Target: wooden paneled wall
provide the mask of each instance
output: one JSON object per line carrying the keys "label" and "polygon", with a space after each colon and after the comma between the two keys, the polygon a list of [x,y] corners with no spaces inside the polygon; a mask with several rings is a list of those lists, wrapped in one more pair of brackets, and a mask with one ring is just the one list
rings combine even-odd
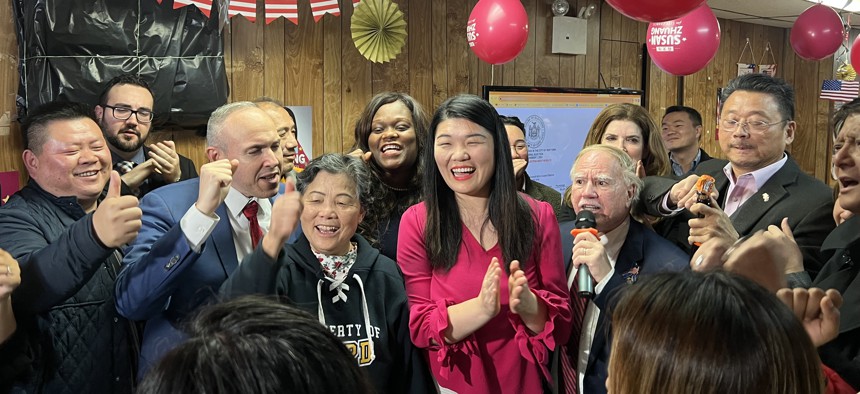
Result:
{"label": "wooden paneled wall", "polygon": [[[374,94],[388,90],[405,91],[417,98],[430,111],[451,95],[462,93],[480,94],[482,84],[599,88],[606,87],[646,88],[648,108],[659,122],[665,108],[679,103],[695,107],[703,114],[707,131],[702,143],[712,155],[720,156],[720,149],[714,137],[716,90],[736,75],[736,63],[747,37],[753,42],[755,60],[760,58],[766,41],[770,43],[779,67],[778,74],[797,87],[798,136],[791,149],[802,168],[824,180],[829,172],[829,135],[826,127],[831,105],[817,99],[821,79],[832,76],[833,61],[809,62],[796,57],[788,44],[788,29],[777,28],[720,20],[723,38],[715,59],[706,69],[682,79],[664,73],[642,56],[647,25],[624,17],[602,2],[588,22],[587,56],[551,55],[552,17],[548,0],[522,0],[529,16],[530,36],[523,53],[513,62],[499,66],[489,66],[470,53],[465,37],[465,23],[477,0],[394,0],[407,17],[408,41],[399,57],[386,64],[374,64],[364,59],[354,47],[350,34],[351,2],[342,0],[342,15],[327,15],[315,24],[306,1],[300,1],[299,26],[281,18],[266,26],[262,17],[262,0],[258,0],[258,24],[237,16],[225,30],[225,49],[231,101],[267,96],[283,100],[288,105],[313,106],[313,144],[315,153],[345,151],[353,145],[353,125],[360,111]],[[17,86],[17,56],[10,0],[0,4],[0,117],[5,111],[14,117]],[[15,123],[6,135],[0,123],[0,171],[23,170],[20,160],[21,140]],[[204,139],[185,132],[154,132],[154,139],[176,139],[179,151],[201,165],[205,162]],[[572,11],[598,0],[571,0]]]}

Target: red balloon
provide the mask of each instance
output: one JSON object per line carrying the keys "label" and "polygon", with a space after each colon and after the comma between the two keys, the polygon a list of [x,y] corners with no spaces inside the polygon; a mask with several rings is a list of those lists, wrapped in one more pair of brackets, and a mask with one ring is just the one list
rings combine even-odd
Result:
{"label": "red balloon", "polygon": [[844,35],[844,29],[841,17],[831,8],[817,3],[805,10],[796,20],[791,30],[790,37],[790,44],[798,56],[807,60],[821,60],[834,54],[841,45]]}
{"label": "red balloon", "polygon": [[720,40],[720,27],[712,10],[705,4],[685,16],[671,21],[656,23],[650,23],[648,27],[646,46],[652,61],[661,69],[673,75],[680,76],[690,75],[702,69],[713,59],[719,46]]}
{"label": "red balloon", "polygon": [[488,63],[497,65],[506,63],[517,57],[522,51],[528,39],[528,16],[520,0],[480,0],[471,12],[467,26],[466,33],[470,48],[480,59]]}
{"label": "red balloon", "polygon": [[851,47],[850,56],[850,62],[854,70],[860,70],[860,35],[854,41]]}
{"label": "red balloon", "polygon": [[606,0],[610,5],[625,16],[637,20],[645,22],[662,22],[676,19],[689,13],[704,3],[706,0]]}

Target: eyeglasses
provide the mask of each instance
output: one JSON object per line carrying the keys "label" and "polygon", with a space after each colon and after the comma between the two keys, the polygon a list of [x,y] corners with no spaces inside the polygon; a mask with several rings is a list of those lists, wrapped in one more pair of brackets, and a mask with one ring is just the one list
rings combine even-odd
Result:
{"label": "eyeglasses", "polygon": [[525,142],[521,142],[514,145],[510,145],[510,148],[516,151],[521,153],[527,150],[528,146]]}
{"label": "eyeglasses", "polygon": [[759,132],[765,132],[771,127],[778,124],[789,121],[788,118],[777,122],[771,123],[764,121],[751,121],[742,123],[733,119],[721,119],[720,125],[723,131],[732,132],[741,127],[748,131]]}
{"label": "eyeglasses", "polygon": [[126,120],[130,118],[134,114],[139,123],[150,123],[154,118],[154,114],[152,111],[144,109],[132,110],[131,108],[123,107],[118,107],[107,105],[103,105],[103,107],[108,108],[112,110],[113,117],[119,120]]}

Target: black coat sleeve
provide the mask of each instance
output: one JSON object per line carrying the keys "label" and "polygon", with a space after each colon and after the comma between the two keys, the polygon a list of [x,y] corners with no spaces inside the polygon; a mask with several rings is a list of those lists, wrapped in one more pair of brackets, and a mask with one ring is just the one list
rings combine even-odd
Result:
{"label": "black coat sleeve", "polygon": [[9,252],[20,263],[22,280],[19,287],[14,291],[12,299],[16,311],[38,314],[46,311],[62,302],[78,292],[92,277],[102,265],[103,261],[114,251],[101,245],[94,233],[91,213],[85,216],[64,229],[56,239],[50,239],[51,235],[45,233],[39,220],[31,215],[26,209],[11,209],[3,212],[3,218],[0,222],[0,247]]}
{"label": "black coat sleeve", "polygon": [[252,254],[246,256],[238,267],[221,286],[219,293],[223,299],[231,299],[245,295],[256,294],[275,294],[276,279],[281,263],[281,259],[285,259],[285,252],[283,248],[280,253],[278,259],[273,259],[266,254],[261,247],[257,247]]}

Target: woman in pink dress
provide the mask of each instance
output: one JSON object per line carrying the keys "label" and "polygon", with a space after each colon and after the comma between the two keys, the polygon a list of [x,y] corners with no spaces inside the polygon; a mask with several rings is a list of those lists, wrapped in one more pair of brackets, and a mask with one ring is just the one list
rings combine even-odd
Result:
{"label": "woman in pink dress", "polygon": [[425,201],[409,208],[402,217],[398,245],[398,263],[403,271],[410,308],[410,334],[415,345],[427,351],[432,371],[442,393],[541,393],[550,379],[548,368],[550,351],[569,337],[571,315],[562,262],[559,231],[553,210],[548,203],[536,201],[516,191],[509,144],[505,130],[494,107],[476,96],[460,95],[444,101],[433,118],[425,150],[426,164],[424,176]]}

